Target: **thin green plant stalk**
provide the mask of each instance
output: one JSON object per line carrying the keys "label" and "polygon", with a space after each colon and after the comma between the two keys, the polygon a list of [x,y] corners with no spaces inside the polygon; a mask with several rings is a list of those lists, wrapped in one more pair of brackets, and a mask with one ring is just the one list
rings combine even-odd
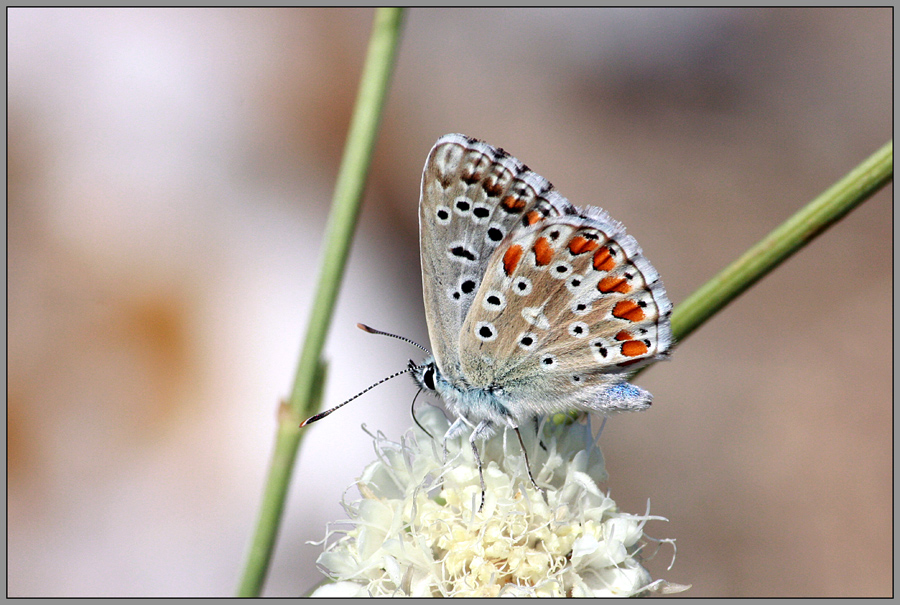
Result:
{"label": "thin green plant stalk", "polygon": [[674,310],[671,321],[674,340],[681,341],[725,306],[836,222],[891,181],[893,172],[893,144],[891,140],[841,179],[792,216],[686,299]]}
{"label": "thin green plant stalk", "polygon": [[403,8],[379,8],[376,12],[365,64],[336,184],[321,255],[317,285],[305,340],[298,364],[289,401],[281,403],[277,419],[276,439],[254,535],[246,558],[244,570],[237,592],[239,597],[259,597],[270,564],[283,511],[290,480],[302,434],[299,428],[300,421],[318,410],[323,387],[326,367],[321,355],[349,252],[360,209],[362,196],[384,103],[400,40]]}

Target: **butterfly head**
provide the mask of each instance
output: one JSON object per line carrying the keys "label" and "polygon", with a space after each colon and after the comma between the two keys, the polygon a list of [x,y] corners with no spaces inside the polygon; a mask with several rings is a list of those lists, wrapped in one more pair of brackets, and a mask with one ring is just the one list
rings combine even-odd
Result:
{"label": "butterfly head", "polygon": [[438,390],[438,382],[442,380],[440,374],[433,356],[429,356],[420,364],[416,364],[410,359],[409,367],[415,382],[423,389],[434,392]]}

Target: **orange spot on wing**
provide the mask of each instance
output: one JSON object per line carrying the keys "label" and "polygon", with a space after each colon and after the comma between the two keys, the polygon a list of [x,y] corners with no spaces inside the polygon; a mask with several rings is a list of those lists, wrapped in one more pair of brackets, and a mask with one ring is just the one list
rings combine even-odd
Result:
{"label": "orange spot on wing", "polygon": [[635,357],[646,354],[649,350],[647,346],[643,341],[631,340],[622,344],[621,347],[622,354],[628,357]]}
{"label": "orange spot on wing", "polygon": [[607,276],[598,283],[597,289],[601,292],[605,294],[612,292],[616,292],[624,294],[629,292],[632,288],[624,277],[618,276]]}
{"label": "orange spot on wing", "polygon": [[521,212],[526,207],[526,201],[520,198],[517,198],[511,195],[507,195],[499,204],[507,211],[513,213]]}
{"label": "orange spot on wing", "polygon": [[553,257],[553,251],[546,237],[540,237],[535,243],[533,249],[535,256],[535,264],[538,266],[544,266],[550,263]]}
{"label": "orange spot on wing", "polygon": [[615,336],[615,340],[620,341],[627,341],[632,339],[631,333],[626,330],[622,330]]}
{"label": "orange spot on wing", "polygon": [[503,258],[503,263],[504,271],[507,276],[511,276],[515,270],[523,254],[523,248],[519,245],[512,245],[507,250]]}
{"label": "orange spot on wing", "polygon": [[623,300],[616,304],[612,312],[613,316],[622,319],[634,322],[640,321],[644,319],[644,313],[641,307],[636,303],[630,300]]}
{"label": "orange spot on wing", "polygon": [[602,271],[611,271],[615,266],[615,262],[608,248],[606,247],[600,247],[595,253],[593,257],[593,266],[595,270]]}
{"label": "orange spot on wing", "polygon": [[574,255],[577,255],[595,250],[599,244],[594,240],[590,240],[581,236],[574,236],[571,240],[568,247],[570,252]]}
{"label": "orange spot on wing", "polygon": [[543,214],[536,210],[532,210],[525,215],[524,220],[525,224],[529,226],[534,224],[544,218]]}

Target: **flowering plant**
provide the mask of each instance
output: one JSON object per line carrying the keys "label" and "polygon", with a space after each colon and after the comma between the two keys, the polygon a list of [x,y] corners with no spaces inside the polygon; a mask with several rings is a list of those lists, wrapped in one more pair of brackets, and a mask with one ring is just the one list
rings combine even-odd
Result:
{"label": "flowering plant", "polygon": [[[520,443],[502,431],[484,442],[482,452],[487,499],[480,512],[481,486],[470,446],[461,438],[444,443],[417,428],[396,444],[380,434],[374,435],[378,459],[367,467],[356,484],[363,499],[346,505],[350,529],[329,531],[325,550],[317,564],[337,583],[320,586],[311,596],[636,596],[650,591],[675,592],[689,588],[659,580],[653,581],[641,562],[648,539],[642,534],[645,522],[664,518],[623,513],[597,485],[607,478],[602,455],[587,424],[559,424],[547,422],[533,430],[522,429],[525,446],[540,492],[531,483]],[[430,435],[443,435],[449,424],[439,409],[428,407],[417,416]]]}

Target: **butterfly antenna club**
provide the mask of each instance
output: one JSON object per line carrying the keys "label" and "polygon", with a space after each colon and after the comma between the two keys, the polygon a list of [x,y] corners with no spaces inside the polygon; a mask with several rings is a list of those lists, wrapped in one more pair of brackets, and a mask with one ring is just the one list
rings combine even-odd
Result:
{"label": "butterfly antenna club", "polygon": [[430,355],[431,353],[428,349],[408,338],[390,333],[378,330],[361,323],[357,323],[357,327],[364,331],[373,334],[386,336],[397,339],[412,345],[420,349]]}

